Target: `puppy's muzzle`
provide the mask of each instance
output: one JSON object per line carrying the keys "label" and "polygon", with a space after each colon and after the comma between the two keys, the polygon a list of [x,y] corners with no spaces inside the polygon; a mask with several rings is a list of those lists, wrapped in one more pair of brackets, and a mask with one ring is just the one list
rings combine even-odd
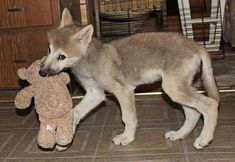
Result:
{"label": "puppy's muzzle", "polygon": [[40,76],[45,77],[46,77],[47,74],[45,70],[40,70],[39,73]]}
{"label": "puppy's muzzle", "polygon": [[52,76],[57,75],[57,72],[55,70],[49,69],[43,69],[45,70],[40,70],[39,73],[40,76],[44,77],[48,76]]}

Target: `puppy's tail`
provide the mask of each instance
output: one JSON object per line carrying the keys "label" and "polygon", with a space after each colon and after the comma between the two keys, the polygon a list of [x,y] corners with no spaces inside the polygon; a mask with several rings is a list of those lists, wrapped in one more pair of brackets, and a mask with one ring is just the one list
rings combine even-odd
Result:
{"label": "puppy's tail", "polygon": [[203,49],[201,49],[200,52],[200,54],[202,62],[202,81],[205,89],[206,89],[208,97],[215,99],[219,104],[220,98],[218,90],[215,79],[213,74],[213,70],[211,60],[207,52]]}

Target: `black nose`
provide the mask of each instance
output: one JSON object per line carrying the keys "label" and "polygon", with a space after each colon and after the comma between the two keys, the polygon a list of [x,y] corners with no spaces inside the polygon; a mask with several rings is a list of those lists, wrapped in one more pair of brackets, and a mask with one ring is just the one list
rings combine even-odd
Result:
{"label": "black nose", "polygon": [[47,76],[47,72],[44,70],[40,70],[39,73],[40,76],[45,77]]}

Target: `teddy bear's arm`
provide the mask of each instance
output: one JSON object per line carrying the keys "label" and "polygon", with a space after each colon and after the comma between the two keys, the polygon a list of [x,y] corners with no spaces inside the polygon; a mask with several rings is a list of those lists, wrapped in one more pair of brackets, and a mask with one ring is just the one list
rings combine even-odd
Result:
{"label": "teddy bear's arm", "polygon": [[20,109],[24,109],[28,107],[29,107],[29,106],[31,102],[31,100],[34,94],[33,93],[33,87],[31,86],[29,86],[23,89],[19,92],[17,94],[15,98],[15,106]]}
{"label": "teddy bear's arm", "polygon": [[67,84],[70,82],[70,78],[68,74],[64,72],[63,72],[59,74],[58,77],[63,80],[64,83]]}

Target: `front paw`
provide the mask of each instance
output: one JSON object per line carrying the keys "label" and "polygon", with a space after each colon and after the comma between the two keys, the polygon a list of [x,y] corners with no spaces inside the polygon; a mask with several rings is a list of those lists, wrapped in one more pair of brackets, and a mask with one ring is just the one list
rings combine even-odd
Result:
{"label": "front paw", "polygon": [[62,152],[66,151],[69,147],[70,146],[64,146],[56,145],[55,149],[57,150],[55,151]]}
{"label": "front paw", "polygon": [[135,138],[134,136],[127,135],[123,133],[123,134],[118,135],[113,138],[113,142],[117,145],[127,145],[136,139]]}
{"label": "front paw", "polygon": [[58,138],[57,140],[57,144],[63,146],[69,145],[71,143],[72,139],[71,137],[71,139],[63,138]]}
{"label": "front paw", "polygon": [[197,137],[194,143],[194,147],[197,149],[202,149],[210,144],[210,143],[213,139],[213,137],[207,138],[209,137],[203,137],[199,136],[198,139]]}
{"label": "front paw", "polygon": [[175,141],[180,139],[184,139],[184,138],[181,134],[176,131],[170,131],[165,134],[165,138],[171,140],[171,141]]}

